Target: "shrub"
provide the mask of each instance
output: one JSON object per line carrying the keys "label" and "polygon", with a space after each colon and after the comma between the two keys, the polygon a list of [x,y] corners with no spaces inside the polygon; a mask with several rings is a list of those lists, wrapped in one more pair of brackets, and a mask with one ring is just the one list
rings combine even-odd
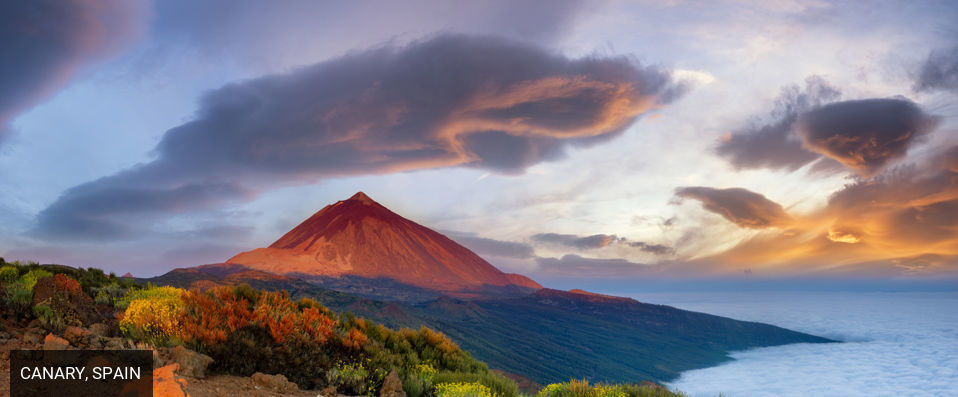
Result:
{"label": "shrub", "polygon": [[121,332],[125,335],[134,339],[146,341],[158,346],[167,345],[181,338],[180,326],[183,304],[181,297],[183,290],[171,287],[150,287],[145,289],[132,291],[123,298],[134,296],[126,305],[126,310],[119,324]]}
{"label": "shrub", "polygon": [[374,370],[368,367],[366,363],[361,362],[349,363],[342,362],[327,372],[327,380],[329,384],[336,387],[339,392],[351,395],[373,395],[375,390],[380,384],[385,375],[379,371]]}
{"label": "shrub", "polygon": [[119,298],[114,302],[117,309],[125,309],[133,300],[178,300],[185,290],[168,286],[155,286],[149,285],[145,288],[135,289],[128,290],[125,295]]}
{"label": "shrub", "polygon": [[[33,289],[36,284],[38,279],[53,275],[49,272],[41,269],[34,269],[27,272],[15,280],[4,285],[4,299],[7,306],[17,319],[18,318],[30,315],[31,311],[33,294]],[[7,277],[12,277],[12,273],[7,269]],[[12,269],[19,272],[19,268]]]}
{"label": "shrub", "polygon": [[38,304],[32,308],[34,314],[39,321],[42,328],[48,331],[56,333],[62,332],[66,327],[66,325],[63,314],[54,309],[53,309],[46,305]]}
{"label": "shrub", "polygon": [[571,380],[570,382],[549,384],[541,389],[536,397],[679,397],[686,396],[682,393],[670,391],[660,386],[653,384],[625,384],[621,385],[599,384],[590,387],[588,380]]}
{"label": "shrub", "polygon": [[35,285],[37,281],[41,278],[53,276],[53,273],[42,269],[34,269],[29,271],[25,274],[21,276],[18,282],[23,284],[23,286],[31,291]]}
{"label": "shrub", "polygon": [[32,304],[32,289],[28,288],[22,283],[18,282],[15,282],[5,287],[5,298],[7,306],[14,315],[18,318],[22,317],[30,313],[30,309]]}
{"label": "shrub", "polygon": [[15,266],[7,265],[0,268],[0,282],[6,284],[14,282],[19,276],[19,270]]}
{"label": "shrub", "polygon": [[438,397],[492,397],[493,395],[489,387],[476,382],[469,383],[461,382],[456,382],[454,383],[438,383],[434,388],[434,394]]}
{"label": "shrub", "polygon": [[431,387],[425,380],[415,375],[410,374],[403,381],[403,389],[407,395],[407,397],[421,397],[427,389]]}
{"label": "shrub", "polygon": [[493,396],[498,397],[514,397],[518,396],[518,387],[514,381],[503,376],[491,372],[477,373],[439,371],[432,378],[432,382],[437,388],[439,384],[448,383],[478,383],[488,388]]}
{"label": "shrub", "polygon": [[115,305],[113,303],[127,294],[127,288],[116,282],[114,282],[97,289],[95,296],[95,303],[107,305]]}

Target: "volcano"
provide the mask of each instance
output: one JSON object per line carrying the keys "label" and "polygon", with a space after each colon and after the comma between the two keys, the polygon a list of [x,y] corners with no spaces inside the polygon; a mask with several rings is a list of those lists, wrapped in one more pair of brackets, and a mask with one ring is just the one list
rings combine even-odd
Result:
{"label": "volcano", "polygon": [[468,249],[439,233],[394,213],[362,192],[358,192],[350,198],[327,206],[314,214],[268,247],[241,253],[229,259],[226,263],[283,275],[320,277],[326,279],[343,278],[373,280],[387,280],[418,288],[452,294],[483,292],[532,292],[543,287],[523,275],[504,273]]}

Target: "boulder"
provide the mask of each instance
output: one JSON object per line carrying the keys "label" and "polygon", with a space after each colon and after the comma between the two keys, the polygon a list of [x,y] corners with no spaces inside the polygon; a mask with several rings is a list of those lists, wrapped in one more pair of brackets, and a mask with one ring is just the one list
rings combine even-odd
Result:
{"label": "boulder", "polygon": [[50,333],[44,339],[43,350],[69,350],[70,346],[69,342],[66,340]]}
{"label": "boulder", "polygon": [[386,377],[380,390],[380,397],[406,397],[406,393],[403,389],[402,382],[397,374],[396,370],[392,370]]}
{"label": "boulder", "polygon": [[252,375],[251,379],[255,385],[258,385],[266,389],[281,393],[291,393],[299,390],[296,384],[287,380],[285,376],[281,374],[274,375],[270,375],[257,372]]}
{"label": "boulder", "polygon": [[209,356],[187,349],[180,345],[170,350],[170,361],[178,364],[180,369],[178,373],[181,375],[197,378],[205,378],[205,372],[207,368],[214,360]]}
{"label": "boulder", "polygon": [[102,337],[110,337],[110,327],[103,323],[96,323],[89,326],[89,330],[95,335]]}
{"label": "boulder", "polygon": [[73,345],[79,347],[84,347],[88,345],[89,341],[93,334],[92,332],[86,329],[73,326],[67,326],[63,334],[64,338],[69,341]]}
{"label": "boulder", "polygon": [[323,397],[335,397],[339,394],[338,393],[337,389],[333,386],[329,386],[321,390],[320,395]]}
{"label": "boulder", "polygon": [[187,386],[187,382],[185,378],[176,375],[176,371],[180,368],[176,363],[153,370],[153,395],[167,397],[188,397],[189,395],[185,390]]}
{"label": "boulder", "polygon": [[34,287],[32,301],[34,306],[40,304],[45,305],[61,315],[65,325],[84,326],[103,321],[102,317],[96,310],[94,299],[84,293],[79,283],[63,274],[56,275],[39,279]]}

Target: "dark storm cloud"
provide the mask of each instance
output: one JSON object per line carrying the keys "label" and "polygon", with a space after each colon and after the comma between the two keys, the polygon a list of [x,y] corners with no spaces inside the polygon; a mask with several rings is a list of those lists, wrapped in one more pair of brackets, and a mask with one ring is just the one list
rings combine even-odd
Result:
{"label": "dark storm cloud", "polygon": [[555,244],[578,249],[593,249],[605,247],[616,241],[617,237],[613,235],[598,234],[587,236],[580,236],[568,234],[544,233],[531,236],[531,239],[536,242]]}
{"label": "dark storm cloud", "polygon": [[114,51],[133,36],[137,26],[141,4],[131,1],[111,0],[101,1],[63,0],[37,0],[33,1],[0,1],[0,40],[3,46],[3,60],[0,64],[0,143],[6,126],[18,115],[48,98],[65,85],[84,62],[102,57]]}
{"label": "dark storm cloud", "polygon": [[634,275],[651,270],[651,265],[632,262],[624,259],[606,259],[588,258],[577,255],[565,255],[560,258],[542,257],[536,257],[538,269],[534,272],[538,275],[593,277],[611,276],[618,277]]}
{"label": "dark storm cloud", "polygon": [[[317,182],[320,178],[393,172],[456,166],[474,167],[515,174],[531,165],[558,157],[570,145],[584,146],[619,135],[640,115],[677,97],[686,87],[673,83],[667,70],[642,66],[628,57],[592,57],[570,59],[533,46],[496,38],[444,35],[398,47],[389,46],[351,54],[279,75],[272,75],[228,85],[204,95],[193,120],[167,131],[155,149],[156,160],[70,189],[38,215],[38,235],[101,237],[117,227],[116,215],[158,215],[201,209],[236,199],[245,199],[262,190],[286,185]],[[217,186],[206,194],[188,195],[183,191],[200,186]],[[138,224],[148,227],[153,218],[141,218]]]}
{"label": "dark storm cloud", "polygon": [[770,200],[763,195],[741,188],[718,189],[706,187],[681,187],[676,190],[676,196],[683,198],[688,198],[700,201],[705,209],[720,215],[739,226],[746,228],[762,229],[772,227],[782,227],[787,226],[792,222],[792,218],[785,212],[781,205]]}
{"label": "dark storm cloud", "polygon": [[724,137],[716,149],[717,153],[728,160],[737,169],[753,169],[762,168],[795,170],[820,158],[820,155],[803,148],[801,139],[794,131],[793,125],[800,113],[838,99],[841,95],[840,91],[826,82],[822,77],[813,76],[806,79],[804,90],[796,85],[784,87],[780,96],[776,100],[769,122],[756,122]]}
{"label": "dark storm cloud", "polygon": [[802,114],[797,122],[797,127],[806,147],[834,159],[865,177],[874,176],[892,162],[904,157],[909,147],[918,139],[935,128],[938,123],[937,118],[927,115],[914,103],[906,99],[866,99],[833,103]]}
{"label": "dark storm cloud", "polygon": [[958,92],[958,45],[949,49],[939,50],[931,52],[920,68],[913,89],[918,92],[927,91],[942,90]]}
{"label": "dark storm cloud", "polygon": [[445,233],[452,239],[460,244],[482,256],[486,255],[490,256],[505,257],[521,259],[528,259],[534,257],[535,253],[533,247],[527,244],[515,242],[498,240],[471,235],[461,234]]}

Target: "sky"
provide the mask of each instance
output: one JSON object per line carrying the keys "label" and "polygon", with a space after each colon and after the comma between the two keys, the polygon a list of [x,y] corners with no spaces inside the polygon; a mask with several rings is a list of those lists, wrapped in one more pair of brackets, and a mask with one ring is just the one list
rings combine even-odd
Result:
{"label": "sky", "polygon": [[221,262],[240,252],[267,245],[320,208],[362,191],[399,214],[448,235],[506,271],[524,273],[549,286],[579,281],[726,280],[736,285],[754,280],[855,280],[949,284],[958,278],[958,119],[958,6],[948,1],[623,1],[325,2],[69,0],[2,3],[0,7],[0,41],[6,58],[0,65],[0,257],[72,265],[151,277],[177,267]]}

